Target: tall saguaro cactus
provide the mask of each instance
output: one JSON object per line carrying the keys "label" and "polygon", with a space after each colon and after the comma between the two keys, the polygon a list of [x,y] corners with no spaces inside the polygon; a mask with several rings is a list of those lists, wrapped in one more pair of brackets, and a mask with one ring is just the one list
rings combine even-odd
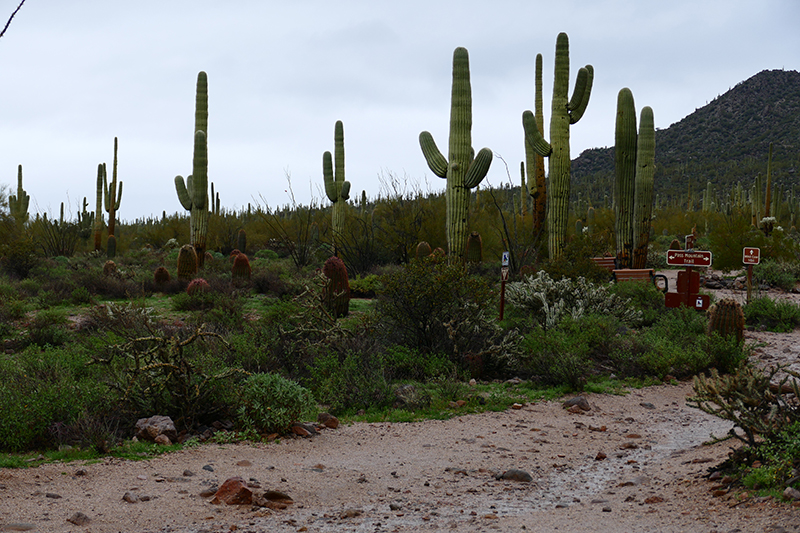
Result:
{"label": "tall saguaro cactus", "polygon": [[570,126],[577,123],[582,117],[588,105],[592,87],[594,71],[591,65],[580,68],[577,75],[572,97],[569,97],[569,43],[567,34],[562,32],[557,36],[555,58],[555,71],[549,134],[550,142],[546,141],[539,129],[534,114],[527,109],[523,114],[523,125],[527,141],[535,152],[544,157],[548,157],[549,169],[549,185],[547,193],[547,203],[548,249],[551,260],[561,257],[566,240],[567,225],[569,205],[571,165],[569,140]]}
{"label": "tall saguaro cactus", "polygon": [[94,220],[94,250],[99,252],[102,248],[103,203],[105,167],[101,162],[98,166],[96,186],[96,206]]}
{"label": "tall saguaro cactus", "polygon": [[202,268],[205,256],[209,214],[208,181],[207,134],[208,116],[208,96],[207,75],[202,70],[198,75],[197,81],[194,138],[193,165],[192,174],[186,178],[185,183],[183,176],[177,175],[174,180],[179,201],[184,208],[190,212],[190,241],[196,252],[198,268]]}
{"label": "tall saguaro cactus", "polygon": [[653,201],[653,188],[655,148],[655,134],[653,112],[649,106],[642,108],[639,130],[637,135],[635,104],[632,93],[628,88],[623,88],[618,95],[615,137],[615,224],[617,268],[644,268],[646,261]]}
{"label": "tall saguaro cactus", "polygon": [[115,136],[114,143],[114,154],[112,170],[112,179],[110,185],[108,182],[105,164],[103,164],[103,178],[104,206],[105,210],[108,214],[108,236],[115,236],[116,211],[120,208],[123,182],[117,180],[117,171],[118,161],[117,157],[118,149],[118,140]]}
{"label": "tall saguaro cactus", "polygon": [[30,197],[23,188],[22,183],[22,165],[18,165],[18,178],[17,195],[9,195],[8,200],[10,214],[14,219],[16,223],[20,227],[26,223],[28,219],[28,210]]}
{"label": "tall saguaro cactus", "polygon": [[435,175],[447,180],[445,197],[447,214],[446,231],[449,253],[453,260],[464,261],[467,235],[467,220],[470,196],[470,189],[474,188],[484,179],[489,169],[493,155],[492,151],[484,147],[475,156],[471,139],[472,117],[472,103],[468,51],[464,48],[460,47],[455,49],[453,57],[453,74],[448,159],[444,157],[438,149],[430,133],[424,130],[419,137],[421,148],[428,165]]}
{"label": "tall saguaro cactus", "polygon": [[[543,156],[534,150],[530,143],[526,139],[525,146],[526,161],[524,166],[526,170],[528,194],[533,198],[533,232],[537,236],[546,222],[546,204],[547,200],[546,179]],[[542,83],[542,55],[538,53],[536,57],[535,74],[535,120],[540,136],[544,135],[544,125]]]}
{"label": "tall saguaro cactus", "polygon": [[329,151],[323,153],[323,175],[326,194],[329,200],[333,203],[332,214],[332,228],[334,248],[338,253],[344,229],[346,202],[349,198],[350,182],[345,180],[345,165],[343,124],[340,120],[335,123],[334,142],[334,159]]}

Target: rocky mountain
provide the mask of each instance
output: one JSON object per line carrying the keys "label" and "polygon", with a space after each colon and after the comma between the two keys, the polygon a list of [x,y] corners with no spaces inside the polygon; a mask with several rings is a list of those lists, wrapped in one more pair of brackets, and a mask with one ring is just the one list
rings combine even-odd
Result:
{"label": "rocky mountain", "polygon": [[[773,142],[773,183],[787,191],[797,184],[800,171],[800,72],[783,70],[765,70],[740,83],[708,104],[668,128],[656,131],[656,159],[655,192],[664,201],[685,201],[691,186],[693,200],[698,203],[709,181],[718,195],[728,191],[739,182],[748,190],[758,173],[766,174],[769,143]],[[603,202],[605,194],[612,190],[614,175],[614,147],[586,150],[572,162],[573,190],[591,198],[593,202]]]}

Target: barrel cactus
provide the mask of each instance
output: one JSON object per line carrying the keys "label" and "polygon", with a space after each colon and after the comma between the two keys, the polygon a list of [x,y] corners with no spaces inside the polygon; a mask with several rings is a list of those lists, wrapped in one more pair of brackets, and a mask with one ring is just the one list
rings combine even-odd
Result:
{"label": "barrel cactus", "polygon": [[194,278],[198,270],[198,257],[196,251],[192,246],[187,244],[181,247],[177,260],[177,276],[179,280],[188,281]]}
{"label": "barrel cactus", "polygon": [[480,234],[477,232],[472,232],[467,240],[466,261],[470,263],[480,263],[482,260],[482,240]]}
{"label": "barrel cactus", "polygon": [[164,285],[170,281],[171,277],[169,271],[163,266],[159,266],[154,272],[154,283],[158,286]]}
{"label": "barrel cactus", "polygon": [[416,258],[421,259],[428,256],[432,254],[432,249],[430,245],[427,241],[422,241],[417,244],[416,250]]}
{"label": "barrel cactus", "polygon": [[210,289],[210,285],[205,279],[201,278],[196,278],[191,280],[187,287],[186,291],[189,296],[194,296],[206,292]]}
{"label": "barrel cactus", "polygon": [[325,263],[322,270],[323,275],[326,279],[326,283],[323,289],[322,300],[323,306],[336,318],[345,317],[349,312],[350,290],[348,276],[346,267],[343,261],[336,256],[332,256]]}
{"label": "barrel cactus", "polygon": [[454,260],[464,261],[465,257],[470,190],[476,187],[485,177],[489,169],[493,156],[492,151],[487,148],[481,149],[476,155],[472,146],[471,132],[472,124],[472,102],[468,50],[460,47],[455,49],[453,60],[449,146],[448,158],[444,157],[437,147],[430,132],[424,131],[419,136],[421,149],[428,165],[434,174],[447,180],[445,195],[446,201],[446,232],[449,255]]}
{"label": "barrel cactus", "polygon": [[569,97],[569,41],[566,33],[560,33],[557,38],[555,57],[555,78],[552,97],[550,128],[550,142],[546,141],[540,131],[534,114],[527,109],[523,114],[523,123],[526,139],[533,151],[544,157],[548,157],[549,173],[549,184],[547,192],[547,202],[548,250],[551,260],[561,257],[566,241],[567,225],[569,210],[571,165],[570,152],[570,126],[577,123],[582,117],[588,105],[592,87],[594,71],[590,64],[579,69],[572,97]]}
{"label": "barrel cactus", "polygon": [[233,283],[241,283],[249,281],[251,276],[251,266],[248,257],[243,253],[238,253],[234,258],[231,271]]}
{"label": "barrel cactus", "polygon": [[715,332],[724,337],[734,335],[739,342],[743,341],[745,318],[741,304],[735,300],[730,298],[726,298],[721,300],[713,305],[709,311],[709,315],[708,334]]}

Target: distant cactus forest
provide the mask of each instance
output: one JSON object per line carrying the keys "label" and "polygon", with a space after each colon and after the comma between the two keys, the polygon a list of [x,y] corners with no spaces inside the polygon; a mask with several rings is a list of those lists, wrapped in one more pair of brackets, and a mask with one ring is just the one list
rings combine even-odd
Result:
{"label": "distant cactus forest", "polygon": [[[78,213],[61,203],[58,216],[31,211],[31,189],[23,164],[6,170],[10,184],[0,191],[0,453],[63,449],[65,445],[102,454],[131,449],[129,439],[137,419],[159,415],[172,417],[182,440],[273,440],[320,410],[355,420],[405,421],[477,412],[580,391],[606,392],[700,376],[695,387],[697,407],[733,420],[750,455],[786,474],[783,456],[759,456],[760,442],[797,442],[800,422],[784,396],[769,395],[769,380],[790,371],[773,369],[766,379],[749,365],[748,327],[789,332],[800,326],[800,307],[769,298],[767,291],[796,291],[800,273],[800,72],[761,71],[666,130],[654,129],[659,103],[636,100],[636,87],[618,87],[614,147],[571,153],[570,133],[592,109],[593,65],[570,65],[570,38],[563,32],[535,59],[530,109],[519,109],[519,144],[525,147],[525,161],[502,162],[489,147],[474,146],[472,82],[468,49],[456,48],[452,54],[451,99],[448,137],[433,139],[442,124],[420,124],[419,157],[441,181],[443,191],[424,190],[419,182],[385,171],[380,194],[368,194],[346,169],[347,116],[324,128],[332,134],[330,150],[321,153],[318,182],[324,196],[305,205],[225,207],[225,189],[208,172],[208,152],[215,139],[207,108],[214,95],[214,73],[197,73],[194,126],[184,140],[194,150],[182,176],[164,176],[163,190],[153,192],[153,209],[177,196],[183,211],[126,220],[126,201],[125,138],[108,139],[108,156],[85,181],[94,194],[83,198]],[[723,283],[735,293],[703,310],[665,307],[665,295],[647,279],[666,267],[666,251],[683,248],[689,235],[695,250],[710,251]],[[743,290],[742,247],[759,247],[762,256],[748,293]],[[767,413],[785,413],[773,421],[715,392],[725,389],[748,395]],[[491,166],[507,164],[510,185],[489,188],[484,181]],[[613,282],[608,267],[641,273],[640,281]],[[543,55],[555,66],[552,72],[543,72]],[[553,84],[548,107],[542,86]]]}

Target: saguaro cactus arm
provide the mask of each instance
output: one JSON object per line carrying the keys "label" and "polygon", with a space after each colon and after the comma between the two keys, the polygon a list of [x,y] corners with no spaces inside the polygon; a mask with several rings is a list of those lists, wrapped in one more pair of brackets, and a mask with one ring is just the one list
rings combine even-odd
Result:
{"label": "saguaro cactus arm", "polygon": [[568,105],[570,120],[570,124],[575,124],[581,119],[588,105],[592,88],[594,71],[592,65],[587,65],[584,67],[580,68],[577,75],[575,89]]}
{"label": "saguaro cactus arm", "polygon": [[419,140],[422,151],[428,165],[432,172],[437,176],[441,178],[447,178],[447,169],[448,165],[447,160],[439,150],[431,134],[426,131],[420,132]]}
{"label": "saguaro cactus arm", "polygon": [[538,127],[536,119],[534,115],[530,110],[523,111],[523,126],[527,142],[532,149],[539,155],[543,157],[548,157],[552,152],[552,146],[545,140]]}

